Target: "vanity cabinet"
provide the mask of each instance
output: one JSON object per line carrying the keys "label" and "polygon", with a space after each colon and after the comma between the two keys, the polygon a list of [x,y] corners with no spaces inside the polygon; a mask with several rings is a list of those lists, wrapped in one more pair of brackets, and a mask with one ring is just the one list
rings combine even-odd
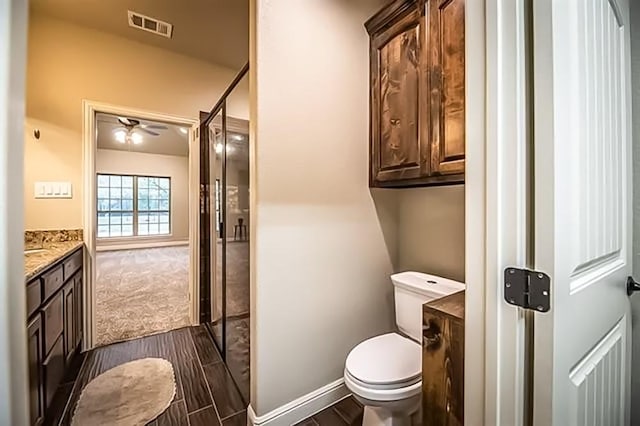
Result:
{"label": "vanity cabinet", "polygon": [[79,352],[82,339],[82,317],[83,249],[80,247],[72,253],[54,261],[37,276],[31,279],[26,287],[28,319],[28,345],[31,425],[43,424],[46,412],[53,400],[55,394],[74,358]]}
{"label": "vanity cabinet", "polygon": [[394,0],[364,24],[370,36],[370,175],[370,187],[405,187],[464,183],[465,134],[464,4],[464,0]]}

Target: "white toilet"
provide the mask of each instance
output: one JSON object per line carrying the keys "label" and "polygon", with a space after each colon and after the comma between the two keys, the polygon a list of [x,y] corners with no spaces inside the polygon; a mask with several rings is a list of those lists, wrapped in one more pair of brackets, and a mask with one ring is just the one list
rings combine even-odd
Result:
{"label": "white toilet", "polygon": [[423,304],[465,289],[465,285],[455,281],[417,272],[404,272],[390,276],[394,286],[396,321],[399,332],[384,334],[366,340],[352,349],[347,358],[344,373],[345,384],[364,406],[363,426],[407,426],[421,424],[421,418],[422,330]]}

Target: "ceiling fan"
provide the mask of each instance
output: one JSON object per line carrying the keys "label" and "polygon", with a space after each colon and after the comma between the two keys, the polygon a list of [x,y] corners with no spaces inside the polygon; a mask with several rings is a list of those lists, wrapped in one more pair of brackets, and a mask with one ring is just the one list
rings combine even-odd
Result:
{"label": "ceiling fan", "polygon": [[118,122],[122,127],[115,130],[115,137],[118,142],[123,143],[128,143],[139,144],[143,142],[142,138],[143,136],[141,132],[154,136],[158,136],[161,134],[153,130],[165,130],[169,128],[165,125],[155,124],[144,124],[140,122],[140,120],[124,117],[118,117]]}

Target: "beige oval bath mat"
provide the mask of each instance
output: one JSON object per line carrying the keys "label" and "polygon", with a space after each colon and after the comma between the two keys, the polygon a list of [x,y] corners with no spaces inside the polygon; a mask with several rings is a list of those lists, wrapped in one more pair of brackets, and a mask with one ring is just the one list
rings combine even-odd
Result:
{"label": "beige oval bath mat", "polygon": [[75,410],[71,426],[103,425],[124,426],[144,425],[153,420],[168,408],[175,395],[176,389],[174,373],[171,363],[163,359],[155,358],[145,358],[120,365],[109,370],[93,379],[83,390]]}

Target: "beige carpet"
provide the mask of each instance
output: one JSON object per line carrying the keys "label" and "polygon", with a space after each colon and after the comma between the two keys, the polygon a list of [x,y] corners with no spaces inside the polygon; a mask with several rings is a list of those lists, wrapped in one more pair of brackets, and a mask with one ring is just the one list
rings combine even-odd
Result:
{"label": "beige carpet", "polygon": [[96,308],[97,344],[103,345],[179,328],[189,325],[189,296],[188,277],[189,257],[188,246],[97,252]]}
{"label": "beige carpet", "polygon": [[174,371],[170,362],[157,358],[145,358],[120,365],[105,372],[94,379],[83,389],[72,420],[72,426],[102,425],[119,426],[130,426],[145,425],[167,409],[174,397],[176,390]]}

